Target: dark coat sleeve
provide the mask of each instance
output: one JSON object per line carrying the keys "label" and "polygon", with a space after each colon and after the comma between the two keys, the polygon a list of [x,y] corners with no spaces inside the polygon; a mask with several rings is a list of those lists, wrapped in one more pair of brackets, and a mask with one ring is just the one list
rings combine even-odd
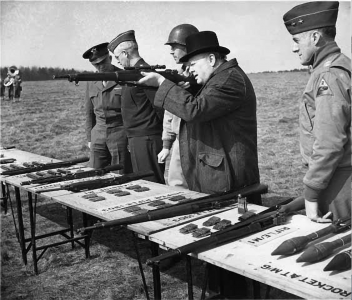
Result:
{"label": "dark coat sleeve", "polygon": [[95,126],[96,122],[94,111],[94,108],[92,102],[90,98],[90,87],[91,83],[89,82],[87,82],[86,92],[85,97],[85,108],[86,116],[85,129],[88,143],[89,142],[91,141],[91,131],[94,126]]}

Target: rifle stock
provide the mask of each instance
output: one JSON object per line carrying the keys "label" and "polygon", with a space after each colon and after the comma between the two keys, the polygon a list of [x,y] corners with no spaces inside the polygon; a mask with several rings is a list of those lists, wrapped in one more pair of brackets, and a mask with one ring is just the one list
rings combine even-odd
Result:
{"label": "rifle stock", "polygon": [[237,203],[237,198],[240,194],[243,198],[255,194],[267,193],[267,186],[260,183],[248,186],[236,191],[225,192],[220,194],[211,195],[188,201],[185,203],[181,203],[175,204],[169,207],[152,210],[144,214],[114,220],[110,221],[97,223],[92,226],[79,229],[77,231],[83,234],[88,231],[92,230],[112,227],[117,226],[134,224],[149,221],[157,220],[179,216],[213,209],[217,209]]}

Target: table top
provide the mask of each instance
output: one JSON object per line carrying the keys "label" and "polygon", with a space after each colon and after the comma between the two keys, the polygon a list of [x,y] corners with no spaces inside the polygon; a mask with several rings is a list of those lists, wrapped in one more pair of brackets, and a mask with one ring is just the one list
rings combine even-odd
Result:
{"label": "table top", "polygon": [[[97,217],[103,220],[108,221],[133,216],[133,213],[125,211],[124,209],[137,206],[142,209],[151,210],[158,208],[149,205],[158,200],[165,202],[165,204],[175,204],[179,201],[171,201],[172,197],[181,196],[185,198],[194,199],[207,195],[184,189],[165,185],[144,180],[143,179],[120,185],[107,187],[89,191],[67,194],[58,196],[56,195],[52,197],[54,201]],[[129,225],[127,227],[137,233],[146,236],[165,229],[213,214],[218,210],[212,210],[176,217],[152,221]],[[102,201],[94,202],[82,197],[93,193],[106,199]],[[117,196],[108,192],[118,189],[130,194],[123,196]],[[141,192],[131,189],[130,188],[136,185],[149,189]],[[231,209],[229,207],[219,210],[220,211]]]}
{"label": "table top", "polygon": [[[350,244],[338,249],[330,256],[317,263],[297,263],[296,259],[301,255],[302,251],[294,255],[288,256],[272,256],[271,253],[284,241],[293,237],[306,235],[329,225],[311,222],[306,216],[300,215],[290,216],[284,225],[277,226],[224,245],[206,251],[190,254],[202,260],[247,277],[307,299],[351,299],[351,271],[335,272],[323,272],[324,268],[337,253],[347,250]],[[149,235],[149,239],[168,248],[174,249],[199,239],[194,238],[189,234],[182,234],[179,230],[186,225],[182,225],[157,233]],[[215,215],[232,221],[232,224],[237,222],[239,215],[236,208]],[[336,235],[332,235],[316,240],[308,245],[328,241],[332,241],[349,233],[350,231]],[[248,208],[255,213],[266,209],[249,203]],[[204,218],[191,222],[201,227],[204,221],[210,218]]]}

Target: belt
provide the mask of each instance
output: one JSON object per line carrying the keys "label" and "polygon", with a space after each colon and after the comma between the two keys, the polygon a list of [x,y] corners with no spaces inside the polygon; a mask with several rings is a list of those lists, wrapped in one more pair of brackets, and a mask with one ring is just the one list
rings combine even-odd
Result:
{"label": "belt", "polygon": [[123,125],[123,123],[122,116],[120,115],[116,115],[118,116],[108,117],[106,118],[105,121],[106,124],[112,124],[114,123]]}

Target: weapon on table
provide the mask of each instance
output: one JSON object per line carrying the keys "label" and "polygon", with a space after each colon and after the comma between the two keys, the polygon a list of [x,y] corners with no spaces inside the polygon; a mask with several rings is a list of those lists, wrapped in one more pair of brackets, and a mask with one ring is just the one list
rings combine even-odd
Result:
{"label": "weapon on table", "polygon": [[224,192],[225,193],[211,195],[195,199],[189,200],[187,202],[175,204],[168,207],[152,210],[140,215],[123,218],[110,221],[97,223],[92,226],[78,229],[78,232],[83,234],[87,231],[117,226],[126,225],[162,219],[195,213],[213,209],[217,209],[235,204],[238,196],[245,197],[255,194],[261,194],[267,192],[267,186],[259,183],[241,189],[236,191]]}
{"label": "weapon on table", "polygon": [[57,175],[46,177],[31,180],[22,182],[21,185],[42,184],[47,184],[65,181],[77,179],[85,178],[104,175],[112,171],[121,170],[124,166],[120,164],[116,164],[118,165],[106,166],[108,167],[93,170],[78,172],[73,174]]}
{"label": "weapon on table", "polygon": [[33,167],[27,168],[20,168],[13,170],[8,170],[1,173],[1,175],[7,175],[12,176],[16,175],[30,173],[45,170],[70,166],[76,164],[85,162],[89,161],[89,157],[82,157],[80,158],[75,159],[68,161],[64,161],[52,163],[42,164]]}
{"label": "weapon on table", "polygon": [[338,254],[327,264],[323,270],[326,271],[341,271],[346,270],[351,268],[351,257],[352,259],[351,249],[347,250]]}
{"label": "weapon on table", "polygon": [[0,147],[0,150],[7,150],[16,148],[16,146],[9,146],[5,147]]}
{"label": "weapon on table", "polygon": [[141,171],[139,172],[127,174],[112,178],[101,178],[79,182],[68,184],[64,184],[57,187],[50,187],[46,189],[41,189],[36,191],[36,193],[41,193],[54,191],[61,190],[67,190],[73,192],[80,192],[80,191],[96,189],[105,187],[113,185],[118,185],[126,183],[154,175],[154,171]]}
{"label": "weapon on table", "polygon": [[[77,84],[81,81],[114,81],[119,84],[123,85],[140,86],[146,88],[147,86],[142,85],[138,85],[136,82],[143,78],[143,75],[141,75],[141,71],[146,72],[155,72],[163,76],[167,79],[175,83],[183,82],[188,82],[192,85],[196,85],[196,80],[192,76],[188,77],[180,74],[179,75],[177,70],[166,69],[164,65],[157,65],[153,66],[129,67],[123,70],[114,72],[94,73],[82,73],[62,75],[54,75],[52,79],[68,79],[69,82],[74,82]],[[155,71],[158,69],[164,69],[166,70],[160,71]]]}
{"label": "weapon on table", "polygon": [[12,163],[17,160],[13,158],[3,158],[5,159],[0,159],[0,164],[5,164]]}
{"label": "weapon on table", "polygon": [[303,252],[301,256],[297,258],[296,262],[306,262],[313,263],[319,261],[328,256],[336,249],[341,247],[351,242],[351,234],[347,235],[331,242],[325,242],[311,246],[307,250]]}
{"label": "weapon on table", "polygon": [[285,241],[276,248],[270,255],[291,255],[296,253],[300,251],[305,248],[307,244],[319,238],[327,235],[331,233],[336,233],[341,232],[350,228],[351,226],[351,218],[349,217],[342,220],[338,219],[328,226],[322,229],[305,236],[300,236],[289,239]]}
{"label": "weapon on table", "polygon": [[243,221],[237,223],[217,232],[213,233],[208,237],[171,250],[161,255],[151,258],[147,260],[147,265],[160,264],[161,261],[182,256],[192,252],[201,252],[235,240],[251,234],[265,230],[274,226],[283,224],[286,221],[285,214],[278,211],[281,205],[288,203],[293,200],[293,197],[282,202],[278,205],[273,206]]}

